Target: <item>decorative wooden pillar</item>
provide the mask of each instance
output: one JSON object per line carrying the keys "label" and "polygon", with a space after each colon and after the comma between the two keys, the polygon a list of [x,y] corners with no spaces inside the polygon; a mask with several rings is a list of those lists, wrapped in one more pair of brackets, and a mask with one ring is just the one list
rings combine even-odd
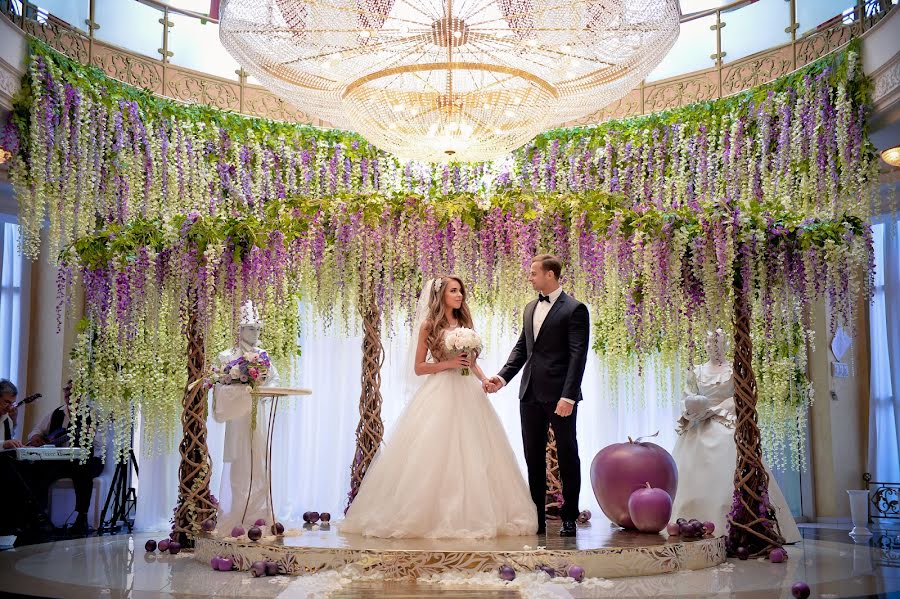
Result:
{"label": "decorative wooden pillar", "polygon": [[381,314],[376,300],[375,291],[372,286],[368,286],[360,292],[359,311],[363,321],[364,332],[362,348],[362,365],[361,382],[362,386],[359,406],[360,418],[356,431],[356,452],[351,468],[351,489],[349,494],[347,508],[351,504],[357,493],[360,485],[383,439],[384,427],[381,417],[382,397],[380,392],[381,370],[384,360],[384,350],[381,339]]}
{"label": "decorative wooden pillar", "polygon": [[205,343],[202,327],[196,311],[196,294],[190,293],[187,320],[185,328],[188,346],[188,379],[184,394],[182,415],[183,437],[179,447],[181,458],[179,473],[179,494],[173,531],[184,548],[193,547],[193,535],[200,531],[201,523],[215,514],[216,508],[211,502],[209,485],[211,468],[208,457],[206,418],[206,391],[201,384],[191,385],[203,378],[205,365]]}
{"label": "decorative wooden pillar", "polygon": [[545,504],[546,516],[552,518],[556,518],[560,516],[560,512],[562,505],[562,487],[560,479],[559,468],[555,436],[552,427],[549,427],[548,441],[546,453],[547,475],[547,490]]}
{"label": "decorative wooden pillar", "polygon": [[[753,348],[750,334],[751,322],[749,301],[744,289],[741,273],[743,257],[736,266],[734,308],[734,353],[733,372],[735,387],[735,404],[737,420],[734,437],[737,451],[732,512],[728,516],[729,528],[727,545],[729,554],[733,555],[740,546],[746,548],[752,557],[767,555],[770,550],[784,543],[768,494],[768,474],[763,465],[757,406],[757,384],[752,366]],[[745,256],[744,251],[738,251],[739,256]]]}

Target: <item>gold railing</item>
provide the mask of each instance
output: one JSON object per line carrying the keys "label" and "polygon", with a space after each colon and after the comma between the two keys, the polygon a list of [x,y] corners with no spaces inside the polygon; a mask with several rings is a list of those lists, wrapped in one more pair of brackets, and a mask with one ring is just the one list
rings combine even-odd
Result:
{"label": "gold railing", "polygon": [[[196,102],[255,116],[327,126],[325,122],[302,113],[262,87],[248,82],[248,74],[240,68],[236,72],[237,80],[226,79],[173,64],[168,34],[175,23],[168,18],[173,14],[211,21],[206,15],[173,7],[159,0],[135,0],[159,10],[160,38],[159,59],[123,49],[97,39],[95,32],[100,26],[96,18],[96,0],[87,0],[89,12],[83,28],[63,21],[27,0],[0,0],[0,10],[23,31],[40,39],[76,61],[97,66],[109,76],[160,95],[188,102]],[[788,0],[790,18],[783,31],[790,36],[790,42],[726,63],[727,48],[723,48],[722,29],[743,9],[755,0],[739,0],[723,6],[682,16],[682,23],[713,16],[716,21],[709,28],[715,32],[715,48],[710,48],[712,67],[657,81],[645,82],[615,103],[570,125],[580,125],[655,112],[687,104],[731,95],[767,82],[797,69],[835,50],[873,26],[894,6],[890,0],[860,0],[845,14],[837,16],[798,36],[797,0]]]}

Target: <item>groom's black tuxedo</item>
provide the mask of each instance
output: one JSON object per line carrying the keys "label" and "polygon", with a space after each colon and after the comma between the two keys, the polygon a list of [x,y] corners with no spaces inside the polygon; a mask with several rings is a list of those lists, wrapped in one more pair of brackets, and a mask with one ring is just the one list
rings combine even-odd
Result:
{"label": "groom's black tuxedo", "polygon": [[560,398],[567,398],[577,402],[581,400],[581,385],[587,356],[589,339],[589,314],[585,305],[562,292],[553,304],[542,325],[537,339],[535,339],[533,322],[538,300],[534,300],[525,307],[523,329],[517,342],[499,376],[508,382],[524,367],[519,394],[520,400],[524,400],[529,389],[538,402],[551,404],[555,407]]}
{"label": "groom's black tuxedo", "polygon": [[539,526],[543,527],[546,495],[546,447],[548,436],[548,426],[552,426],[555,434],[564,502],[561,512],[562,520],[573,521],[577,518],[581,479],[576,432],[577,402],[570,416],[562,417],[555,414],[556,405],[562,397],[578,402],[582,399],[581,386],[589,345],[589,313],[585,305],[562,292],[553,303],[542,324],[536,339],[534,332],[534,315],[538,302],[537,298],[526,306],[522,333],[499,376],[508,383],[524,368],[519,394],[522,436],[532,498],[536,505]]}

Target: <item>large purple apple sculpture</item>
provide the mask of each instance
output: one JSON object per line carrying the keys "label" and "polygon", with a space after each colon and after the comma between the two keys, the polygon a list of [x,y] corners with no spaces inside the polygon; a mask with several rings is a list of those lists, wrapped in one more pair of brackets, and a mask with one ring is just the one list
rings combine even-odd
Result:
{"label": "large purple apple sculpture", "polygon": [[613,522],[626,529],[635,529],[636,527],[629,513],[628,502],[632,494],[637,490],[648,486],[665,491],[673,501],[677,490],[678,478],[677,469],[674,459],[665,449],[651,442],[643,442],[640,438],[633,440],[629,437],[628,442],[609,445],[597,453],[592,462],[591,469],[591,481],[595,496],[604,514]]}

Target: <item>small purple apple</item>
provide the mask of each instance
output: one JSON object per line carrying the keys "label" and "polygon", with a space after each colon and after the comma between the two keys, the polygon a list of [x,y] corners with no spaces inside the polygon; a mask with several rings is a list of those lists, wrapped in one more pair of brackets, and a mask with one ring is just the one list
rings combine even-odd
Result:
{"label": "small purple apple", "polygon": [[739,560],[745,561],[749,558],[750,554],[748,549],[745,547],[738,547],[735,553]]}
{"label": "small purple apple", "polygon": [[278,564],[273,561],[266,561],[265,564],[266,576],[274,576],[278,574]]}
{"label": "small purple apple", "polygon": [[155,551],[157,547],[157,543],[155,540],[151,539],[145,543],[145,551],[151,553]]}
{"label": "small purple apple", "polygon": [[271,530],[274,535],[281,535],[283,534],[285,529],[284,528],[283,524],[279,522],[276,522],[276,523],[272,525]]}
{"label": "small purple apple", "polygon": [[181,549],[181,544],[176,541],[169,542],[168,552],[173,555],[177,555]]}
{"label": "small purple apple", "polygon": [[261,577],[266,575],[266,569],[264,561],[256,561],[251,565],[250,570],[253,577]]}
{"label": "small purple apple", "polygon": [[215,528],[216,522],[213,518],[209,518],[204,520],[201,527],[204,532],[212,532]]}
{"label": "small purple apple", "polygon": [[797,599],[806,599],[811,595],[811,590],[808,584],[802,581],[798,581],[793,584],[791,588],[791,592],[793,596]]}
{"label": "small purple apple", "polygon": [[225,572],[229,572],[233,569],[234,563],[231,558],[219,558],[219,571]]}
{"label": "small purple apple", "polygon": [[258,541],[262,537],[262,533],[261,529],[257,526],[252,526],[247,532],[247,537],[252,541]]}
{"label": "small purple apple", "polygon": [[782,548],[774,548],[769,554],[769,561],[773,563],[780,563],[784,562],[787,557],[786,551]]}
{"label": "small purple apple", "polygon": [[667,532],[669,536],[680,536],[680,528],[679,524],[675,523],[669,523],[666,527]]}
{"label": "small purple apple", "polygon": [[516,572],[510,565],[504,565],[499,568],[499,575],[502,580],[507,581],[513,581],[516,577]]}
{"label": "small purple apple", "polygon": [[330,522],[331,518],[331,514],[327,512],[324,512],[320,514],[320,520],[324,523]]}
{"label": "small purple apple", "polygon": [[238,526],[233,527],[233,528],[231,532],[231,536],[236,538],[242,536],[246,533],[245,532],[244,528],[238,525]]}
{"label": "small purple apple", "polygon": [[556,576],[556,572],[554,568],[550,566],[544,565],[540,565],[537,569],[546,573],[550,578],[554,578]]}
{"label": "small purple apple", "polygon": [[266,526],[266,520],[262,518],[260,518],[255,521],[254,525],[260,527]]}
{"label": "small purple apple", "polygon": [[635,527],[641,532],[648,533],[658,533],[667,527],[672,511],[672,498],[665,490],[651,487],[648,481],[645,487],[634,491],[628,499],[628,514]]}
{"label": "small purple apple", "polygon": [[309,523],[311,520],[311,513],[313,513],[308,511],[303,514],[302,518],[305,523]]}
{"label": "small purple apple", "polygon": [[309,512],[309,522],[313,524],[317,523],[318,522],[320,518],[320,514],[318,512],[312,511],[313,512]]}
{"label": "small purple apple", "polygon": [[171,541],[167,539],[162,539],[164,540],[160,540],[157,546],[159,550],[162,554],[169,550],[168,549]]}
{"label": "small purple apple", "polygon": [[568,568],[567,575],[572,578],[577,582],[582,582],[585,576],[585,572],[583,568],[577,565],[573,565]]}
{"label": "small purple apple", "polygon": [[220,556],[213,556],[210,561],[211,568],[216,571],[220,570],[219,569]]}
{"label": "small purple apple", "polygon": [[706,534],[710,534],[711,536],[715,530],[715,523],[711,521],[708,521],[703,523],[703,527]]}

